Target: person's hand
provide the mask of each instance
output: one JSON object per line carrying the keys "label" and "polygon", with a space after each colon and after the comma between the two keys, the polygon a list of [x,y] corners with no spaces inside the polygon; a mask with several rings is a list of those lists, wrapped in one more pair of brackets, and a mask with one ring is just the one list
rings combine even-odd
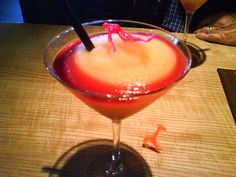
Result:
{"label": "person's hand", "polygon": [[196,37],[202,40],[224,44],[229,45],[236,45],[236,19],[235,14],[231,14],[230,16],[229,14],[227,15],[221,16],[221,17],[213,22],[209,23],[206,27],[201,28],[195,31]]}
{"label": "person's hand", "polygon": [[234,23],[229,25],[223,26],[218,26],[204,27],[196,31],[195,30],[196,36],[196,37],[202,40],[224,44],[229,45],[235,45],[236,47],[236,23]]}

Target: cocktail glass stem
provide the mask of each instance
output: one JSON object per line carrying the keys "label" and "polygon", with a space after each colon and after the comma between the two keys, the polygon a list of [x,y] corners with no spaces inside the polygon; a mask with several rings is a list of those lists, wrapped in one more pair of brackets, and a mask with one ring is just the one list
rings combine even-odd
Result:
{"label": "cocktail glass stem", "polygon": [[186,17],[184,31],[183,40],[182,38],[183,42],[185,42],[186,44],[187,38],[187,34],[188,34],[191,21],[192,19],[193,13],[194,12],[186,11]]}
{"label": "cocktail glass stem", "polygon": [[114,120],[112,121],[113,137],[113,150],[111,158],[111,162],[109,163],[105,172],[106,174],[106,176],[110,177],[117,176],[122,177],[124,174],[125,170],[124,166],[121,161],[120,154],[120,138],[121,124],[121,120]]}

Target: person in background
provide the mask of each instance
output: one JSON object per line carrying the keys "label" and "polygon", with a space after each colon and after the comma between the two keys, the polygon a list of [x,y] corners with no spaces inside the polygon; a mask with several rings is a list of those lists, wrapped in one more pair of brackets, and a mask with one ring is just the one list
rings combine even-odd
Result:
{"label": "person in background", "polygon": [[[225,0],[223,5],[221,0],[208,0],[208,2],[198,9],[193,16],[193,19],[190,28],[190,32],[194,32],[196,35],[196,37],[202,40],[224,44],[229,45],[236,45],[236,0]],[[185,13],[184,9],[178,0],[170,0],[169,4],[162,23],[162,27],[163,27],[170,31],[175,32],[183,32],[184,29]]]}
{"label": "person in background", "polygon": [[[208,2],[198,9],[193,16],[193,19],[190,28],[190,32],[194,32],[199,39],[211,42],[214,42],[229,45],[236,45],[236,0],[225,0],[223,5],[221,0],[208,0]],[[179,1],[180,0],[171,0],[164,2],[167,4],[165,13],[162,20],[161,24],[156,24],[172,32],[183,32],[184,30],[185,17],[185,13],[184,9]]]}
{"label": "person in background", "polygon": [[[146,22],[166,29],[172,32],[184,32],[185,13],[184,9],[178,0],[90,0],[92,1],[84,0],[68,0],[77,16],[79,17],[82,22],[105,19],[125,19]],[[221,43],[224,44],[235,45],[236,41],[235,23],[235,15],[231,15],[236,11],[236,0],[217,0],[209,0],[194,13],[190,28],[190,32],[195,32],[197,38],[208,41]],[[62,0],[19,0],[23,16],[24,22],[33,23],[55,24],[60,25],[69,25],[68,21],[63,13],[63,5]],[[218,15],[223,13],[225,15]],[[49,9],[46,12],[45,9]]]}
{"label": "person in background", "polygon": [[166,29],[172,32],[182,32],[184,31],[185,17],[185,11],[181,4],[180,4],[179,0],[170,0],[168,3],[167,9],[162,22],[161,26]]}
{"label": "person in background", "polygon": [[204,5],[197,10],[193,16],[193,18],[191,28],[191,32],[195,33],[197,38],[203,40],[211,42],[219,43],[229,45],[236,45],[236,1],[234,0],[208,0]]}
{"label": "person in background", "polygon": [[206,24],[200,26],[204,26],[194,32],[196,35],[196,37],[202,40],[224,44],[228,45],[232,45],[236,46],[236,12],[234,13],[226,13],[220,14],[218,19],[214,19],[214,17],[210,17],[201,22]]}

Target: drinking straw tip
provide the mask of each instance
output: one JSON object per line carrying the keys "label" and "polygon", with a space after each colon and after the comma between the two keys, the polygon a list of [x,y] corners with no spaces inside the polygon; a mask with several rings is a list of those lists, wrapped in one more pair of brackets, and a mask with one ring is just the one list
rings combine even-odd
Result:
{"label": "drinking straw tip", "polygon": [[63,0],[64,6],[63,4],[64,8],[64,12],[66,16],[67,16],[70,21],[71,25],[74,29],[74,30],[77,34],[81,41],[84,45],[87,50],[90,51],[94,48],[95,48],[87,33],[81,24],[80,20],[77,18],[73,10],[67,0]]}

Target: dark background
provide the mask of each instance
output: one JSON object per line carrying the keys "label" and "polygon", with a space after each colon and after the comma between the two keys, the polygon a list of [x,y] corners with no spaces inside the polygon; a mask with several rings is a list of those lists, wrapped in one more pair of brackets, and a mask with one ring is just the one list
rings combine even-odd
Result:
{"label": "dark background", "polygon": [[[161,26],[163,18],[166,12],[167,8],[166,4],[172,0],[68,0],[75,12],[82,22],[90,21],[100,19],[127,19],[140,21],[150,23],[159,26]],[[31,23],[55,24],[60,25],[69,25],[68,21],[63,13],[63,8],[62,0],[0,0],[0,21],[22,22]],[[218,14],[224,12],[236,12],[236,0],[208,0],[208,2],[195,12],[191,26],[191,31],[193,31],[198,25],[201,20],[207,17]]]}

